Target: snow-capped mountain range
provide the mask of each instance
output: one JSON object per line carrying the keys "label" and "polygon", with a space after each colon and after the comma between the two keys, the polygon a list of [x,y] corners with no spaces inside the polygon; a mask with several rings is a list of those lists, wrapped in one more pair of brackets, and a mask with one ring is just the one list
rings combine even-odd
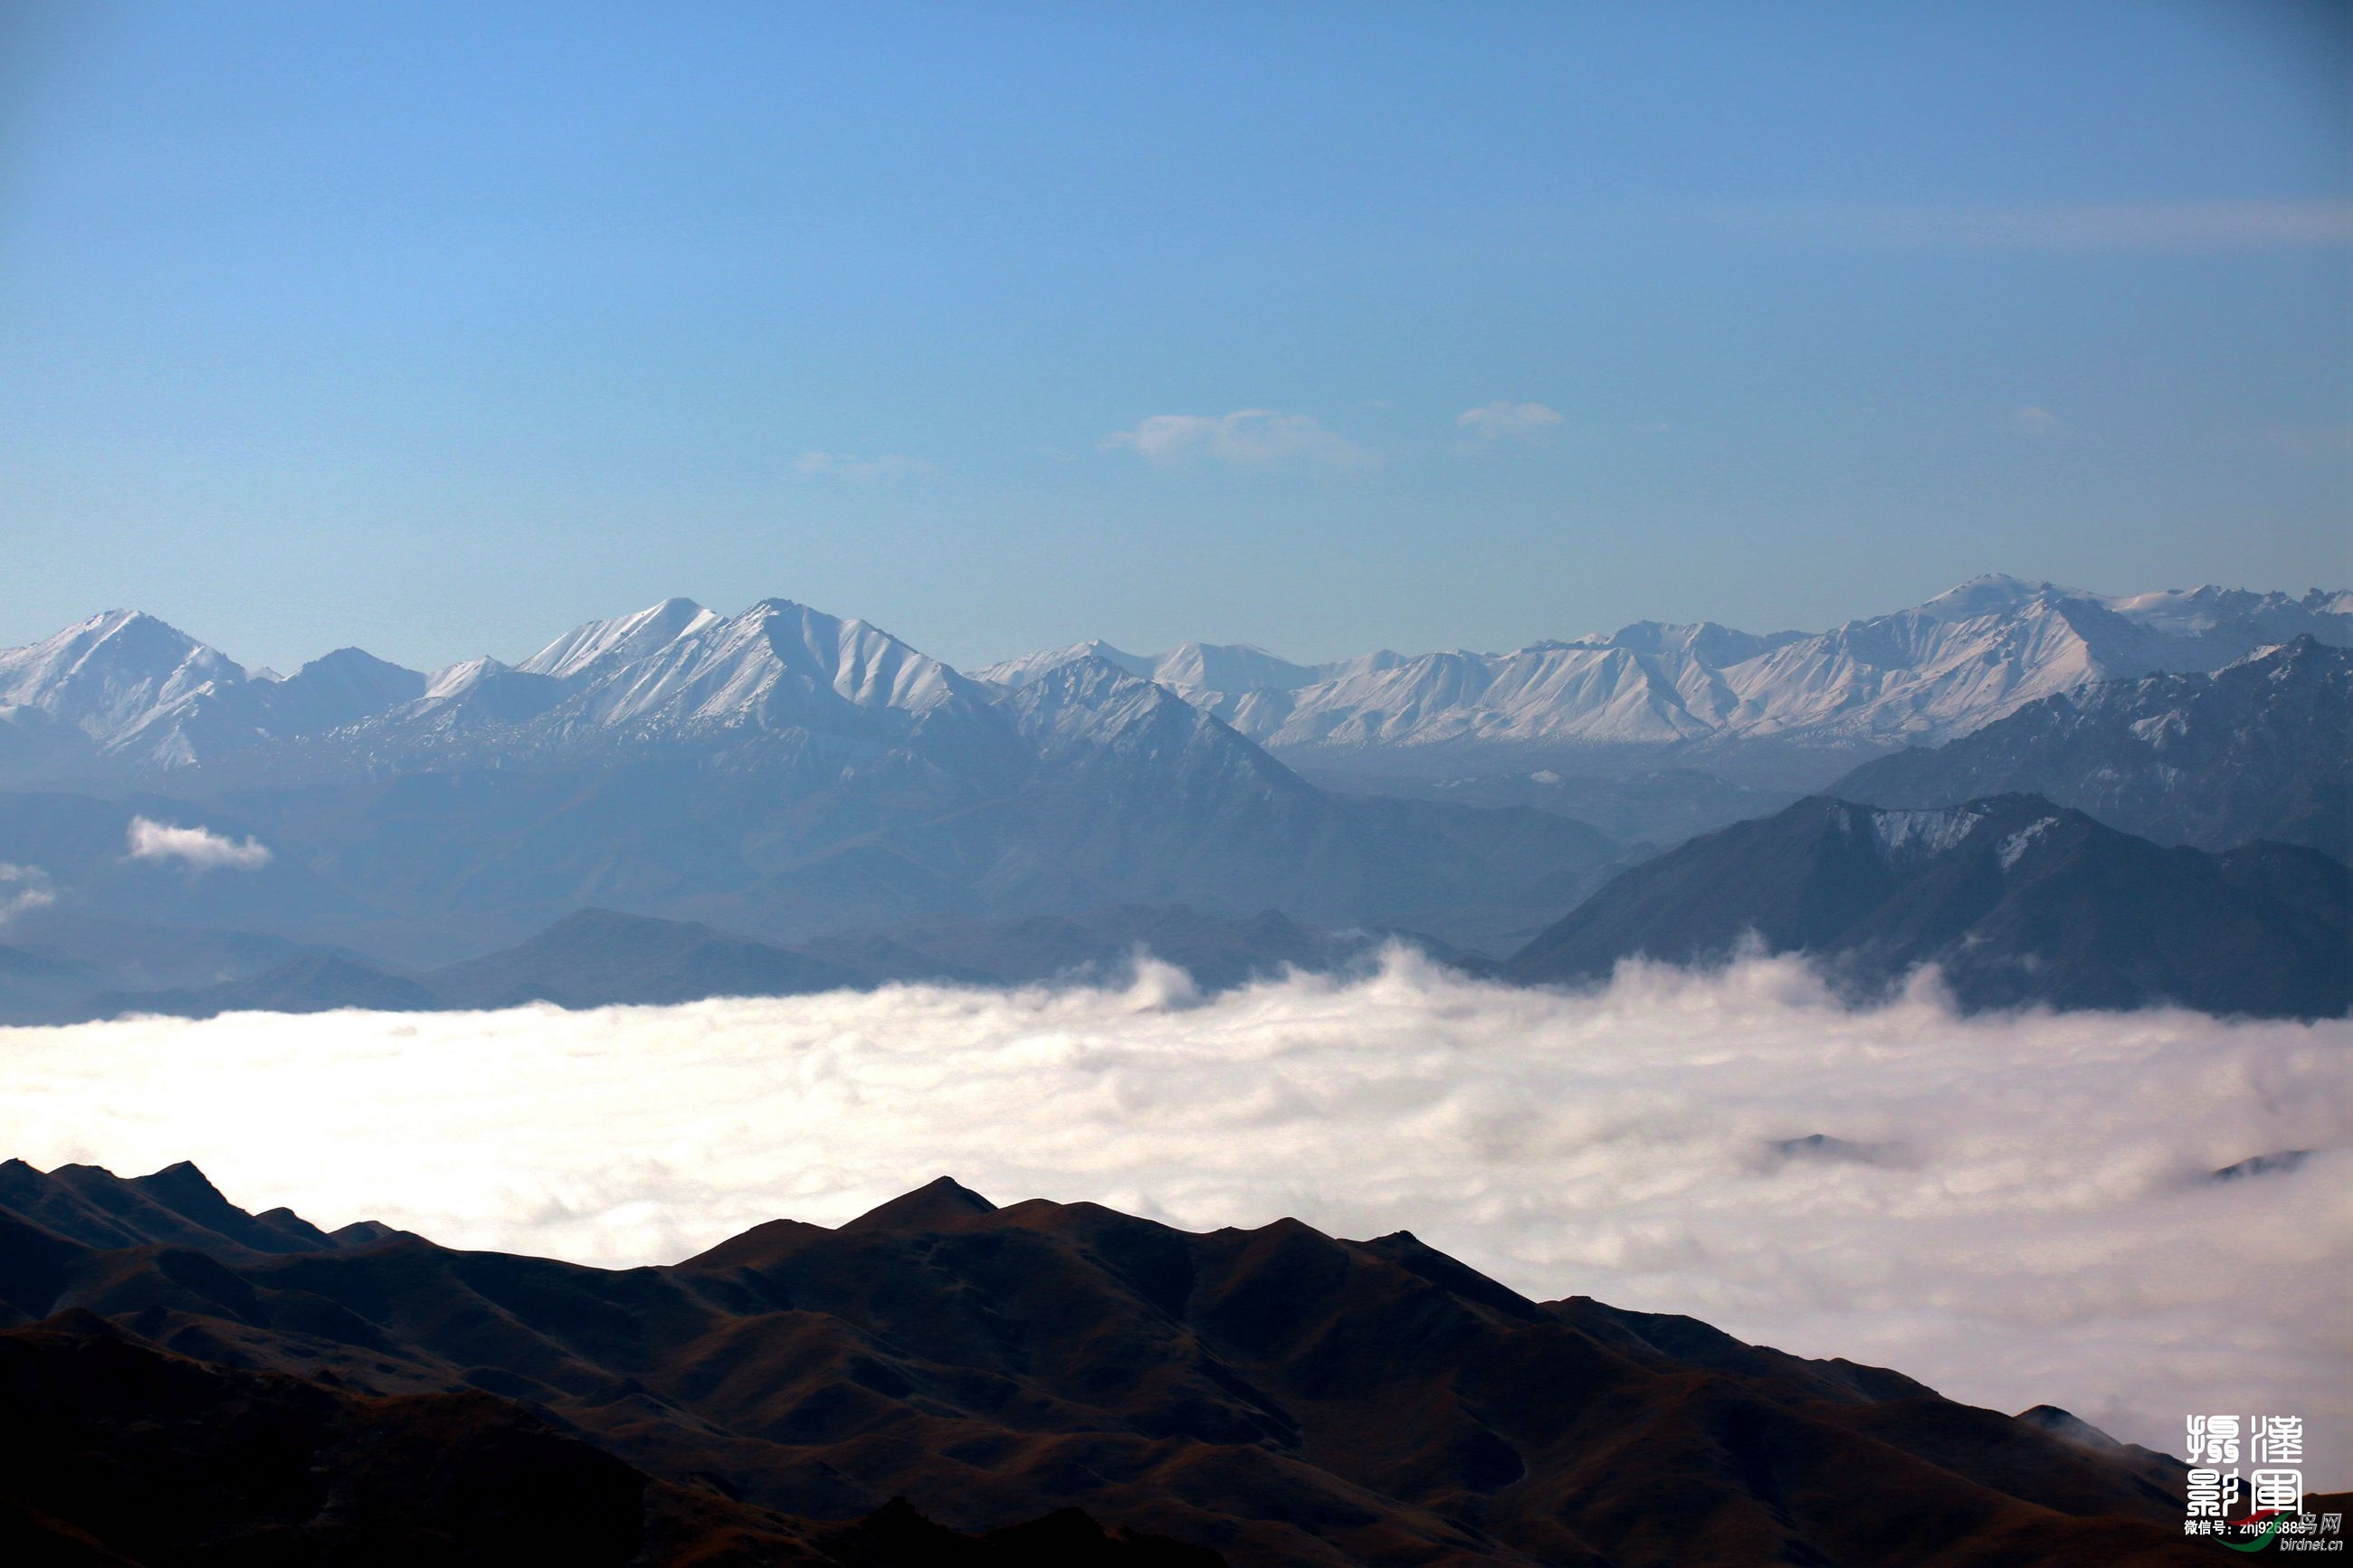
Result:
{"label": "snow-capped mountain range", "polygon": [[483,657],[427,674],[400,668],[351,647],[330,654],[283,679],[255,673],[149,615],[111,610],[30,647],[0,652],[0,721],[141,773],[167,774],[217,763],[238,752],[307,741],[339,756],[424,760],[491,745],[537,751],[571,742],[697,742],[786,734],[864,754],[904,743],[928,724],[1004,729],[992,713],[998,693],[859,619],[842,620],[785,600],[765,600],[731,617],[675,598],[632,615],[578,626],[517,666]]}
{"label": "snow-capped mountain range", "polygon": [[1556,764],[1607,771],[1613,753],[1684,752],[1736,769],[1736,750],[1776,755],[1788,775],[1819,783],[1823,760],[1950,740],[2046,696],[2101,681],[2213,668],[2300,635],[2341,647],[2353,642],[2353,593],[2316,591],[2299,597],[2211,587],[2117,597],[1988,575],[1912,608],[1822,631],[1753,634],[1710,623],[1650,623],[1495,655],[1461,650],[1407,657],[1385,651],[1329,665],[1298,666],[1255,648],[1188,644],[1163,655],[1134,656],[1096,641],[1018,658],[974,672],[981,679],[1017,688],[1071,658],[1099,658],[1161,683],[1298,765],[1428,775]]}
{"label": "snow-capped mountain range", "polygon": [[[1001,763],[1042,721],[1026,689],[1081,662],[1157,686],[1296,766],[1426,776],[1554,766],[1600,772],[1670,761],[1812,785],[1872,753],[1955,738],[2043,698],[2100,681],[2211,669],[2298,636],[2353,646],[2353,593],[2265,594],[2215,588],[2113,597],[2004,577],[1981,577],[1915,607],[1811,634],[1652,623],[1501,653],[1373,654],[1328,665],[1297,665],[1255,647],[1194,644],[1145,658],[1094,641],[963,673],[873,626],[775,598],[726,616],[681,598],[575,628],[512,667],[485,657],[427,674],[343,648],[281,678],[253,671],[149,615],[112,610],[0,658],[0,770],[17,779],[109,770],[147,778],[185,774],[249,752],[280,767],[396,769],[494,754],[503,761],[626,746],[754,747],[828,770],[910,748],[947,767]],[[1100,679],[1060,685],[1049,730],[1062,743],[1098,728],[1105,739],[1133,732],[1141,693]]]}
{"label": "snow-capped mountain range", "polygon": [[[1651,625],[1497,655],[1378,656],[1308,668],[1253,649],[1192,646],[1145,660],[1097,643],[966,675],[871,624],[773,599],[725,616],[681,599],[575,628],[513,665],[485,657],[427,673],[341,648],[285,677],[252,670],[149,616],[112,611],[0,658],[0,1016],[58,1017],[94,1005],[382,1005],[418,974],[533,942],[589,910],[808,951],[790,962],[880,976],[1028,974],[1026,954],[1099,951],[1120,931],[1195,931],[1205,952],[1359,954],[1388,931],[1468,963],[1500,960],[1681,838],[1786,804],[1789,781],[1818,788],[1855,759],[1966,731],[1968,750],[1919,753],[1941,806],[1988,795],[1977,762],[2096,810],[2165,808],[2143,830],[2230,847],[2249,834],[2341,849],[2343,692],[2349,597],[2206,591],[2119,599],[1984,579],[1914,609],[1814,635]],[[2282,861],[2294,922],[2341,928],[2343,864]],[[1933,849],[1938,817],[1883,814],[1891,852]],[[2002,873],[2041,853],[2030,836],[1990,852]],[[1615,803],[1603,830],[1552,795]],[[1674,886],[1696,910],[1718,900],[1706,877]],[[602,972],[592,953],[565,946],[574,970]]]}

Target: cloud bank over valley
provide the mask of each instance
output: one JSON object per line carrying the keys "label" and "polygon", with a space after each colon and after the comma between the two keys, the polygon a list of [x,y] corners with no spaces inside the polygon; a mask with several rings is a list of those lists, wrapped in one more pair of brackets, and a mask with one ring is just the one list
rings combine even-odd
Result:
{"label": "cloud bank over valley", "polygon": [[[1622,1307],[1689,1313],[1745,1339],[1900,1368],[1956,1397],[2008,1410],[2052,1401],[2130,1440],[2171,1447],[2188,1411],[2301,1411],[2311,1424],[2316,1479],[2341,1483],[2353,1451],[2353,1340],[2337,1295],[2353,1239],[2353,1024],[2232,1023],[2186,1012],[1960,1016],[1925,982],[1883,1008],[1846,1009],[1799,963],[1753,959],[1706,975],[1628,965],[1608,989],[1578,995],[1471,982],[1400,952],[1368,977],[1295,977],[1203,999],[1178,973],[1146,962],[1124,987],[989,991],[936,987],[575,1013],[251,1015],[0,1031],[0,1124],[5,1151],[44,1168],[79,1160],[133,1174],[191,1158],[248,1210],[286,1204],[327,1226],[372,1216],[456,1246],[539,1253],[610,1266],[674,1260],[773,1216],[834,1224],[944,1173],[997,1199],[1093,1200],[1196,1230],[1290,1215],[1358,1238],[1405,1228],[1534,1298],[1587,1294]],[[2291,1149],[2311,1157],[2233,1181],[2214,1171]]]}

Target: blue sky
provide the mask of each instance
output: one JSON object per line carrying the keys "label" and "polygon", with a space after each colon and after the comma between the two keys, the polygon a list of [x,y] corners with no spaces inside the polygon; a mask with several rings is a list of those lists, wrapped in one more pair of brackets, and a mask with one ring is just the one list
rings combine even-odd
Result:
{"label": "blue sky", "polygon": [[524,653],[567,625],[682,592],[726,610],[774,594],[868,617],[960,664],[1095,634],[1142,649],[1199,636],[1320,658],[1380,646],[1502,647],[1647,617],[1810,627],[1902,605],[1985,569],[2101,587],[2346,585],[2353,484],[2353,36],[2337,8],[2254,4],[1977,4],[1940,5],[4,5],[0,26],[0,646],[118,604],[151,609],[245,659],[288,668],[344,641],[417,665]]}

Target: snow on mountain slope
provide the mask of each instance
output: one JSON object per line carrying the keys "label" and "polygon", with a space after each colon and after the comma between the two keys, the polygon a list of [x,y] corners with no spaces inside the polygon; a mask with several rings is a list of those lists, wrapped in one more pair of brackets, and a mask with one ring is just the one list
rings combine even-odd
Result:
{"label": "snow on mountain slope", "polygon": [[1100,639],[1091,639],[1067,647],[1039,651],[976,669],[972,673],[975,679],[1011,690],[1018,690],[1053,670],[1086,659],[1099,659],[1134,676],[1152,679],[1155,658],[1126,653]]}
{"label": "snow on mountain slope", "polygon": [[491,727],[522,724],[547,712],[566,696],[565,683],[553,677],[524,671],[486,656],[434,671],[418,697],[383,714],[380,728],[448,735]]}
{"label": "snow on mountain slope", "polygon": [[[1129,674],[1166,686],[1197,707],[1229,718],[1222,709],[1251,694],[1295,690],[1341,674],[1364,660],[1315,666],[1300,666],[1251,645],[1218,645],[1189,641],[1159,655],[1141,656],[1124,652],[1097,638],[1062,647],[1041,651],[976,670],[976,678],[1009,689],[1018,689],[1063,666],[1087,659],[1102,660]],[[1371,658],[1395,662],[1396,655],[1381,654]]]}
{"label": "snow on mountain slope", "polygon": [[985,708],[992,699],[987,689],[863,620],[837,618],[786,600],[762,600],[737,616],[691,619],[676,637],[646,654],[599,672],[565,705],[565,717],[604,728],[649,727],[681,733],[741,728],[830,730],[892,717],[902,724],[937,707]]}
{"label": "snow on mountain slope", "polygon": [[[107,750],[139,749],[161,761],[184,760],[185,740],[174,733],[174,719],[199,695],[248,683],[247,672],[227,657],[153,616],[137,612],[115,610],[102,613],[29,647],[0,651],[0,704],[28,707],[71,725]],[[144,731],[144,745],[133,739]]]}
{"label": "snow on mountain slope", "polygon": [[[1294,763],[1353,770],[1455,773],[1572,761],[1581,772],[1671,750],[1719,771],[1743,758],[1788,756],[1818,771],[1900,745],[1948,740],[2049,696],[2099,681],[2210,669],[2301,634],[2335,646],[2353,645],[2353,594],[2316,591],[2301,596],[2210,588],[2114,598],[2006,577],[1982,577],[1915,607],[1815,633],[1752,634],[1713,624],[1636,623],[1609,635],[1541,643],[1509,653],[1375,654],[1324,665],[1298,665],[1250,646],[1193,644],[1143,657],[1096,641],[993,665],[970,679],[867,623],[773,599],[726,617],[683,598],[574,628],[516,667],[479,659],[425,678],[346,648],[281,681],[260,681],[216,651],[148,616],[111,611],[30,647],[0,652],[0,709],[29,711],[77,731],[102,754],[140,769],[183,769],[268,742],[332,731],[377,763],[398,766],[404,745],[690,742],[785,731],[891,749],[920,729],[995,748],[1007,730],[990,704],[1072,664],[1092,661],[1153,682]],[[18,721],[25,752],[58,752]]]}
{"label": "snow on mountain slope", "polygon": [[2172,637],[2196,637],[2220,632],[2234,636],[2236,626],[2251,626],[2270,641],[2285,642],[2299,635],[2318,635],[2327,617],[2353,617],[2353,592],[2314,590],[2298,599],[2278,592],[2265,594],[2209,586],[2188,591],[2168,590],[2109,600],[2108,606],[2129,620]]}
{"label": "snow on mountain slope", "polygon": [[526,673],[567,679],[601,668],[610,668],[657,653],[678,639],[716,623],[722,617],[691,600],[674,596],[649,608],[612,619],[586,623],[564,635],[514,668]]}
{"label": "snow on mountain slope", "polygon": [[[1956,736],[2052,694],[2094,682],[2175,670],[2210,670],[2294,634],[2353,644],[2353,595],[2316,591],[2302,597],[2211,588],[2116,598],[2003,576],[1982,576],[1914,608],[1849,623],[1823,633],[1751,634],[1715,625],[1635,624],[1614,633],[1492,655],[1461,650],[1404,658],[1390,653],[1320,668],[1281,664],[1281,673],[1242,690],[1188,687],[1176,656],[1119,656],[1278,752],[1303,763],[1360,767],[1461,766],[1466,751],[1528,755],[1615,747],[1702,747],[1717,753],[1745,742],[1861,753]],[[1082,653],[1070,648],[995,667],[1025,679]]]}
{"label": "snow on mountain slope", "polygon": [[1275,788],[1303,789],[1295,776],[1250,742],[1162,685],[1133,674],[1101,658],[1092,658],[1056,666],[1016,690],[1003,704],[1019,731],[1047,762],[1107,759],[1171,775],[1212,766]]}
{"label": "snow on mountain slope", "polygon": [[2353,843],[2353,651],[2324,645],[2307,634],[2209,673],[2169,673],[2089,685],[2028,705],[1939,748],[1909,750],[1864,764],[1832,787],[1842,797],[1894,806],[1931,806],[1991,795],[2032,792],[2157,842],[2221,850],[2263,837],[2305,845],[2344,858]]}

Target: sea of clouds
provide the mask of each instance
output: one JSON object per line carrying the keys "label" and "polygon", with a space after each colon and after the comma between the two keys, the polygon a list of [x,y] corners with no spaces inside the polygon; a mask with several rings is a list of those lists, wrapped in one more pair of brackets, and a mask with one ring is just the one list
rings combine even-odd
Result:
{"label": "sea of clouds", "polygon": [[[1607,991],[1578,996],[1471,982],[1400,952],[1370,976],[1287,979],[1203,999],[1179,973],[1146,963],[1126,986],[986,991],[939,987],[575,1013],[253,1016],[0,1030],[0,1153],[138,1173],[192,1158],[241,1206],[289,1205],[328,1226],[373,1216],[451,1244],[618,1265],[678,1259],[771,1216],[834,1224],[944,1173],[998,1201],[1091,1199],[1192,1229],[1259,1225],[1288,1214],[1348,1237],[1406,1229],[1536,1299],[1587,1294],[1626,1307],[1691,1313],[1752,1342],[1897,1367],[1958,1398],[2007,1410],[2053,1402],[2130,1440],[2177,1447],[2188,1413],[2303,1414],[2313,1485],[2353,1479],[2353,1025],[2227,1022],[2181,1011],[1957,1017],[1930,983],[1869,1011],[1844,1007],[1799,963],[1756,959],[1708,975],[1630,966]],[[2286,1149],[2314,1151],[2299,1169],[2218,1183],[2217,1168]],[[1776,1145],[1820,1132],[1839,1143],[1791,1152]]]}

